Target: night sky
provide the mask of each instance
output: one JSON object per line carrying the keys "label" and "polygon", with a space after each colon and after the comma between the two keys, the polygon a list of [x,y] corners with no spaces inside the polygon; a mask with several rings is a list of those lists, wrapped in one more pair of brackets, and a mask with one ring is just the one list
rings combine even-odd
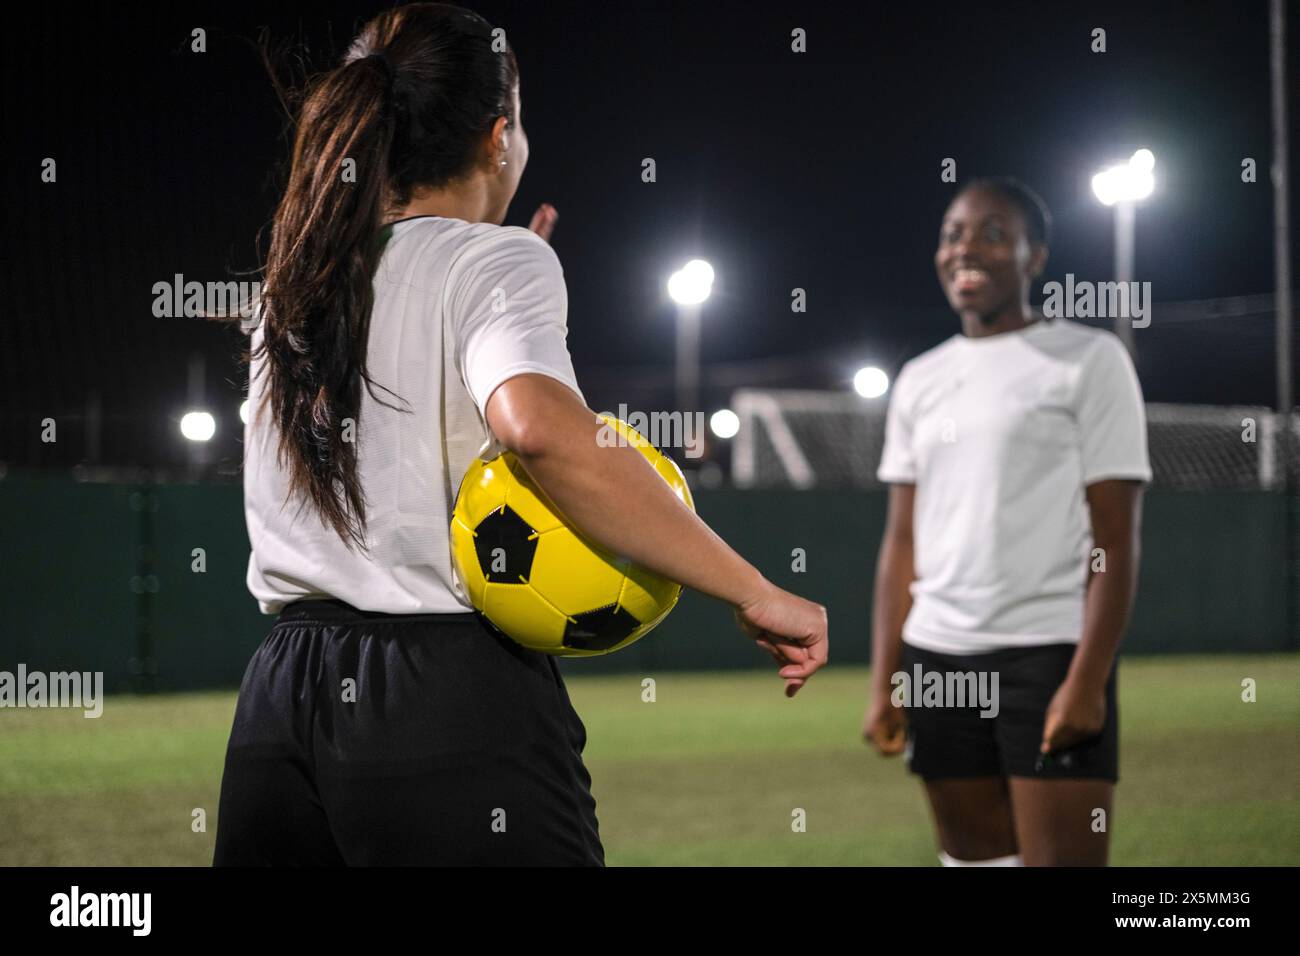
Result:
{"label": "night sky", "polygon": [[[1042,192],[1056,221],[1046,280],[1112,278],[1112,213],[1090,194],[1090,175],[1144,145],[1157,155],[1157,193],[1138,210],[1137,273],[1158,303],[1268,293],[1273,290],[1267,3],[1261,1],[1210,3],[477,3],[470,6],[507,31],[521,64],[523,116],[532,155],[507,223],[524,226],[542,200],[560,210],[554,242],[568,279],[570,346],[580,381],[593,407],[672,408],[673,309],[662,288],[669,271],[696,254],[711,259],[719,278],[704,314],[705,407],[721,407],[736,383],[842,389],[860,364],[896,367],[957,330],[931,264],[941,212],[957,187],[939,180],[943,158],[957,159],[959,182],[979,175],[1014,174]],[[55,5],[11,15],[2,62],[5,107],[3,393],[0,457],[10,468],[67,467],[88,457],[83,419],[89,396],[98,395],[105,423],[97,460],[108,465],[168,465],[185,460],[176,422],[185,409],[189,356],[205,356],[207,406],[219,417],[216,456],[239,461],[239,336],[195,319],[153,317],[153,284],[177,274],[214,282],[258,266],[255,238],[274,210],[287,128],[253,44],[260,30],[302,49],[317,68],[331,67],[377,3],[207,3]],[[1275,393],[1271,314],[1162,321],[1158,306],[1151,329],[1138,332],[1139,369],[1149,401],[1272,404]],[[1300,55],[1300,13],[1293,6],[1289,60],[1292,92]],[[59,443],[41,444],[40,419],[59,421]],[[190,30],[207,28],[208,52],[190,53]],[[792,288],[807,289],[808,313],[790,312]],[[1292,151],[1300,151],[1299,101],[1291,104]],[[807,30],[808,53],[790,52],[792,28]],[[1258,183],[1241,183],[1242,158],[1258,161]],[[44,157],[57,159],[57,183],[39,181]],[[1091,53],[1091,30],[1106,29],[1108,53]],[[655,158],[658,182],[641,182],[642,158]]]}

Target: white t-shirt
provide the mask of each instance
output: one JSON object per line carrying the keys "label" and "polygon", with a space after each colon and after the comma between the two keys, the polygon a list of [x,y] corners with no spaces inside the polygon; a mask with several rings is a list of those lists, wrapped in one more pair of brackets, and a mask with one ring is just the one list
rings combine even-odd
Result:
{"label": "white t-shirt", "polygon": [[915,484],[913,605],[904,625],[904,642],[941,653],[973,653],[1010,647],[1079,642],[1092,541],[1085,486],[1106,479],[1149,480],[1145,415],[1139,383],[1127,351],[1113,334],[1058,319],[1036,321],[1022,330],[975,339],[959,334],[905,364],[896,381],[887,416],[885,446],[877,477],[885,483]]}
{"label": "white t-shirt", "polygon": [[[378,402],[364,385],[355,432],[359,476],[366,503],[368,553],[349,548],[300,496],[286,502],[287,475],[277,462],[278,429],[258,412],[267,378],[258,359],[252,361],[244,468],[245,511],[251,547],[247,584],[263,613],[277,614],[286,603],[305,597],[336,597],[360,609],[393,613],[459,613],[471,606],[452,570],[448,531],[459,485],[473,457],[499,448],[485,423],[485,406],[494,389],[512,376],[533,371],[563,381],[581,397],[566,344],[567,295],[561,265],[549,244],[527,229],[424,216],[395,224],[374,278],[374,303],[369,332],[367,366]],[[261,327],[253,331],[253,349],[261,346]]]}

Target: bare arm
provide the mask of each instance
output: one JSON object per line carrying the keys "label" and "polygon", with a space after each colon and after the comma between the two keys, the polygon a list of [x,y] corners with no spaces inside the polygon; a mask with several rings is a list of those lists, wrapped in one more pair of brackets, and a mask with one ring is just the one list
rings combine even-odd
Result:
{"label": "bare arm", "polygon": [[667,578],[733,604],[739,604],[763,586],[762,574],[733,550],[680,500],[638,451],[628,446],[603,447],[597,442],[602,425],[571,389],[547,376],[521,374],[493,392],[487,407],[489,425],[502,443],[515,452],[523,466],[572,522],[601,546]]}
{"label": "bare arm", "polygon": [[1085,602],[1083,632],[1066,679],[1048,709],[1041,748],[1043,752],[1063,748],[1100,731],[1105,721],[1105,686],[1132,609],[1140,560],[1140,531],[1143,484],[1137,481],[1107,480],[1087,486],[1086,495],[1090,511],[1094,549],[1100,549],[1105,570],[1096,570],[1098,558],[1091,559]]}
{"label": "bare arm", "polygon": [[891,755],[901,752],[905,743],[903,715],[890,702],[892,687],[890,678],[899,668],[902,649],[902,628],[912,604],[910,588],[915,578],[913,536],[914,484],[895,484],[890,486],[887,522],[879,553],[874,586],[871,700],[864,726],[864,735],[882,754]]}
{"label": "bare arm", "polygon": [[777,657],[791,696],[826,659],[826,615],[822,607],[789,594],[769,582],[682,503],[637,450],[625,445],[602,446],[597,439],[603,425],[570,388],[546,375],[524,374],[508,380],[494,391],[486,406],[488,425],[569,520],[599,545],[667,578],[734,605],[742,628]]}
{"label": "bare arm", "polygon": [[1140,559],[1140,525],[1144,485],[1139,481],[1110,480],[1087,486],[1086,495],[1090,511],[1094,549],[1102,549],[1105,572],[1090,569],[1085,605],[1083,636],[1070,669],[1070,679],[1097,689],[1103,689],[1129,619],[1136,592]]}

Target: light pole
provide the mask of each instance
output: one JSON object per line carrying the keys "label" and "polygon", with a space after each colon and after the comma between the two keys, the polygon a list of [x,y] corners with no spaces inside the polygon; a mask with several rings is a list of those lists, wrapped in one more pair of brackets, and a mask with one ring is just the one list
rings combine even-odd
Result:
{"label": "light pole", "polygon": [[[1149,149],[1138,149],[1127,163],[1110,167],[1097,173],[1092,180],[1092,188],[1099,201],[1115,208],[1114,273],[1116,282],[1123,283],[1126,289],[1133,280],[1135,253],[1135,232],[1136,204],[1154,191],[1154,156]],[[1115,315],[1114,330],[1132,356],[1137,357],[1130,316]]]}
{"label": "light pole", "polygon": [[684,415],[694,414],[699,405],[700,356],[699,351],[701,306],[710,295],[715,272],[707,261],[694,259],[672,274],[668,280],[667,287],[670,296],[677,306],[676,323],[676,361],[675,374],[677,410]]}

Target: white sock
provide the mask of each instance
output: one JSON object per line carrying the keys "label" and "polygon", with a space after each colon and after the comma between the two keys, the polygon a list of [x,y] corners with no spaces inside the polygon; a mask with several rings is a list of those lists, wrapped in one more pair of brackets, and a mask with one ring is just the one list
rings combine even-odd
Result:
{"label": "white sock", "polygon": [[964,861],[953,858],[944,851],[940,851],[938,855],[942,865],[946,867],[1008,867],[1023,866],[1023,860],[1018,854],[976,861]]}

